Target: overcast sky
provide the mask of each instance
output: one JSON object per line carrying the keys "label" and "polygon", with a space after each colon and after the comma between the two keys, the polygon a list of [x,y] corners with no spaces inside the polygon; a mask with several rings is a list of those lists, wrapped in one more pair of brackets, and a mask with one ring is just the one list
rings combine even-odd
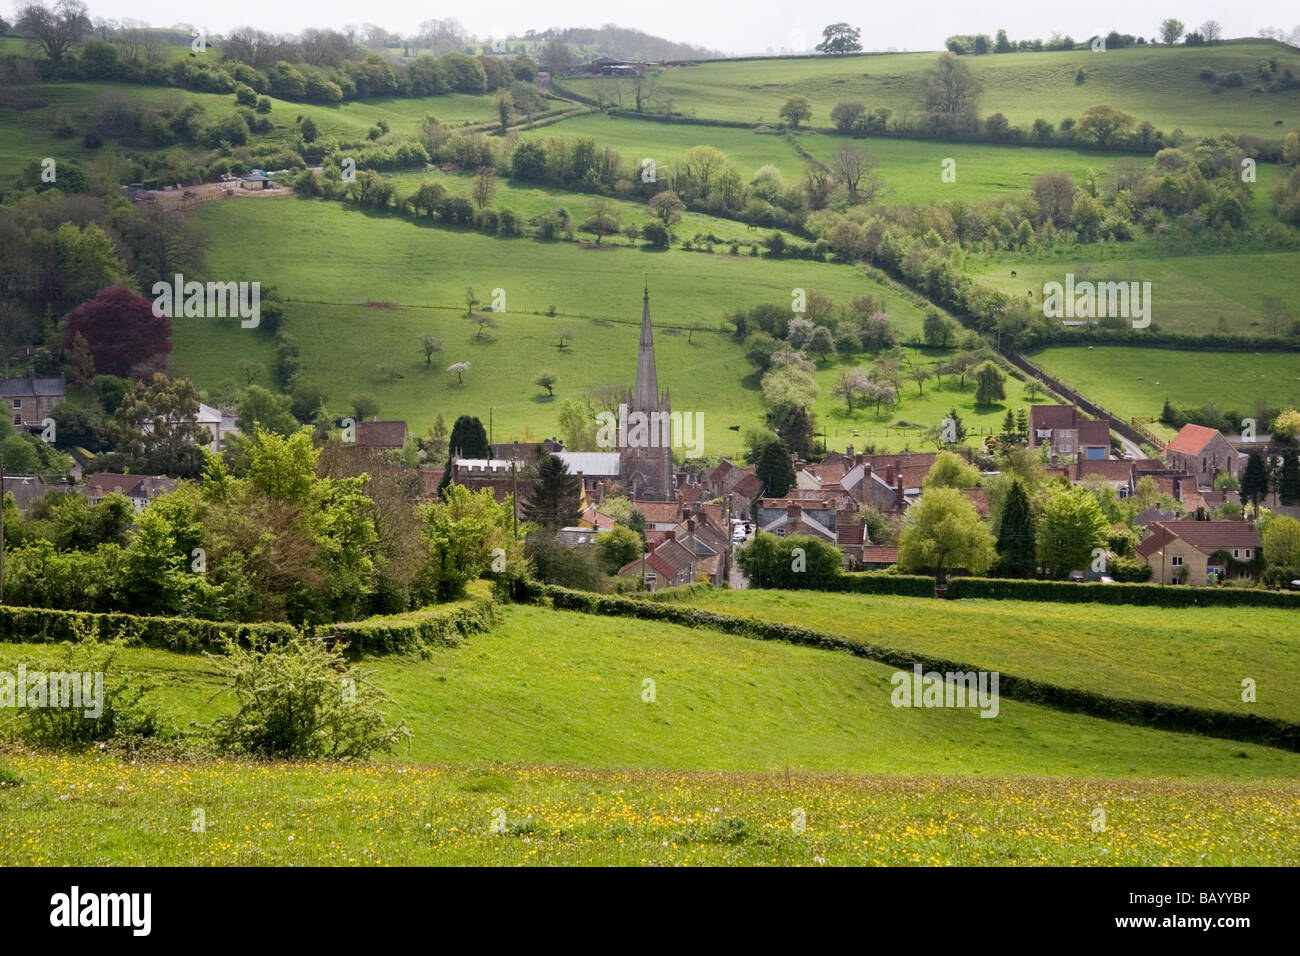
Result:
{"label": "overcast sky", "polygon": [[397,33],[413,33],[423,19],[455,17],[481,39],[554,26],[598,26],[607,21],[734,54],[812,47],[826,24],[844,20],[861,29],[865,49],[941,49],[946,36],[956,33],[987,32],[1004,26],[1012,39],[1049,36],[1054,30],[1080,39],[1113,29],[1150,38],[1157,35],[1160,20],[1174,15],[1190,28],[1212,18],[1222,23],[1225,37],[1255,36],[1261,27],[1294,27],[1300,19],[1296,4],[1279,0],[1228,3],[1221,0],[1098,0],[1087,3],[1045,3],[1022,0],[909,0],[869,4],[839,0],[725,0],[649,0],[613,3],[590,0],[481,0],[458,4],[423,4],[400,0],[284,0],[270,3],[258,0],[87,0],[92,18],[135,18],[163,27],[184,21],[216,34],[244,24],[275,32],[296,32],[307,26],[334,27],[371,22]]}

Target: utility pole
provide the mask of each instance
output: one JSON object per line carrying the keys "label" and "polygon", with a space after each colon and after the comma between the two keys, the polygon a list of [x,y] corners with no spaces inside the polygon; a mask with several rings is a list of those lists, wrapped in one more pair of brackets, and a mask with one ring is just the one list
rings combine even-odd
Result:
{"label": "utility pole", "polygon": [[518,513],[517,478],[517,464],[512,456],[511,463],[512,489],[512,506],[513,534],[516,541],[518,537]]}
{"label": "utility pole", "polygon": [[0,454],[0,604],[3,604],[3,588],[4,570],[3,566],[4,548],[4,504],[5,500],[4,481],[4,459],[2,454]]}

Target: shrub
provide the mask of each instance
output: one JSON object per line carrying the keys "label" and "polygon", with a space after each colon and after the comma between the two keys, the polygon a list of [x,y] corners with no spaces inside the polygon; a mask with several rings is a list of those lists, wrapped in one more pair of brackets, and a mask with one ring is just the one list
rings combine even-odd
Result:
{"label": "shrub", "polygon": [[[117,653],[126,641],[122,636],[104,644],[96,642],[93,626],[82,625],[77,641],[66,643],[64,655],[46,673],[49,697],[47,706],[26,706],[17,711],[14,735],[30,746],[63,749],[81,749],[105,741],[156,737],[162,735],[162,722],[157,712],[143,703],[142,699],[154,686],[139,683],[128,673],[112,665]],[[81,701],[72,698],[72,687],[67,679],[57,680],[51,676],[57,672],[75,677],[81,688]],[[33,673],[29,671],[27,692],[30,696]],[[85,680],[94,674],[93,691]]]}
{"label": "shrub", "polygon": [[390,753],[397,742],[412,737],[404,719],[391,726],[379,706],[392,699],[370,681],[368,672],[351,668],[339,649],[314,640],[298,640],[279,645],[261,643],[249,650],[232,642],[225,647],[225,656],[208,655],[227,678],[237,702],[236,712],[218,717],[209,727],[214,743],[224,752],[281,758],[365,758],[377,752]]}

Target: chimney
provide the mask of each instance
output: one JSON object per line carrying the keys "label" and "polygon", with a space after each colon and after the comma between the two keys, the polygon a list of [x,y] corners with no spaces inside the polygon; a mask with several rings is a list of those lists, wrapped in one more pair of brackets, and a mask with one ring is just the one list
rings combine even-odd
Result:
{"label": "chimney", "polygon": [[683,506],[681,514],[682,514],[682,520],[685,521],[690,518],[692,513],[689,507]]}
{"label": "chimney", "polygon": [[675,539],[675,529],[670,529],[665,532],[665,541]]}
{"label": "chimney", "polygon": [[850,463],[856,463],[855,456],[854,446],[850,444],[846,448],[845,454]]}
{"label": "chimney", "polygon": [[794,462],[794,470],[797,472],[802,472],[805,466],[805,462],[801,460],[797,459]]}
{"label": "chimney", "polygon": [[796,520],[800,518],[801,514],[801,505],[792,502],[787,505],[787,518]]}
{"label": "chimney", "polygon": [[695,529],[695,522],[692,518],[685,521],[686,527],[688,533],[694,533]]}
{"label": "chimney", "polygon": [[886,466],[885,480],[887,484],[891,486],[895,485],[894,474],[894,467],[892,463]]}

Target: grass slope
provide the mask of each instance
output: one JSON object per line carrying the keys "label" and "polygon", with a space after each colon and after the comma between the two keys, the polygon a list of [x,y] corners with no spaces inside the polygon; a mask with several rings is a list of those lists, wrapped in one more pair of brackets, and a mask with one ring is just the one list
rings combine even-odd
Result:
{"label": "grass slope", "polygon": [[[1271,40],[1248,40],[1198,48],[1139,47],[1095,53],[1087,50],[963,57],[985,88],[978,104],[981,116],[1001,111],[1013,124],[1028,127],[1040,116],[1057,125],[1063,117],[1077,118],[1091,105],[1108,104],[1124,110],[1168,133],[1177,127],[1194,136],[1215,135],[1227,130],[1272,138],[1280,136],[1277,119],[1294,128],[1300,113],[1300,91],[1254,94],[1258,64],[1274,57],[1294,72],[1300,71],[1300,52]],[[673,110],[694,116],[757,123],[778,123],[778,110],[789,96],[804,95],[813,104],[813,125],[828,128],[830,107],[842,100],[861,100],[871,109],[889,106],[896,116],[920,114],[922,75],[933,67],[939,51],[847,57],[772,58],[738,62],[715,62],[668,70],[658,79],[657,94],[660,100],[671,99]],[[1211,84],[1198,78],[1204,68],[1219,73],[1242,72],[1245,86],[1212,95]],[[599,79],[565,80],[575,91],[594,96]],[[1081,67],[1087,80],[1078,86],[1074,78]],[[630,103],[630,81],[625,81],[624,101]]]}
{"label": "grass slope", "polygon": [[1244,415],[1253,415],[1261,407],[1300,406],[1300,364],[1295,355],[1283,353],[1230,353],[1101,346],[1048,348],[1032,354],[1031,359],[1051,374],[1123,418],[1141,417],[1152,420],[1150,427],[1163,436],[1171,438],[1175,431],[1157,422],[1166,398],[1176,405],[1199,406],[1213,400],[1220,408],[1237,410]]}
{"label": "grass slope", "polygon": [[[630,382],[634,372],[643,273],[649,273],[660,386],[671,390],[675,408],[705,413],[705,455],[736,452],[744,426],[762,418],[757,382],[738,345],[717,331],[674,336],[666,331],[696,323],[716,330],[726,313],[763,302],[789,302],[792,288],[820,289],[842,304],[861,294],[884,295],[896,324],[905,334],[920,328],[919,310],[850,266],[680,251],[654,252],[610,242],[599,250],[569,243],[503,239],[345,208],[340,204],[287,199],[210,203],[196,213],[212,232],[208,277],[273,282],[290,302],[288,329],[301,346],[303,375],[325,389],[331,407],[345,407],[359,391],[377,395],[381,415],[403,418],[422,432],[440,411],[448,422],[464,412],[486,418],[494,407],[499,439],[530,427],[537,436],[554,431],[560,404],[531,383],[547,367],[560,374],[559,398],[605,382]],[[203,389],[237,376],[236,362],[246,357],[270,364],[273,348],[270,337],[232,321],[176,320],[174,365]],[[473,331],[463,316],[466,285],[488,302],[493,288],[505,289],[506,307],[494,342],[472,342]],[[425,330],[443,337],[447,351],[426,369],[417,338]],[[444,368],[457,360],[473,363],[462,386]],[[557,349],[558,332],[568,327],[576,333],[570,349]],[[354,302],[395,302],[404,308],[379,311]],[[404,377],[393,380],[373,372],[382,363]],[[553,304],[562,315],[555,319],[543,315]]]}
{"label": "grass slope", "polygon": [[[1287,301],[1294,296],[1295,276],[1300,269],[1300,251],[1263,252],[1259,251],[1159,257],[1143,257],[1137,248],[1129,249],[1133,256],[1099,261],[1085,248],[1077,259],[1065,253],[1055,262],[1014,263],[1003,260],[985,265],[977,278],[985,285],[1021,299],[1032,291],[1034,302],[1042,306],[1044,282],[1064,283],[1066,273],[1074,274],[1076,282],[1086,279],[1095,282],[1152,282],[1152,326],[1168,331],[1189,334],[1228,332],[1243,334],[1269,334],[1262,317],[1265,298],[1274,297]],[[1282,327],[1272,334],[1285,334],[1288,328]]]}
{"label": "grass slope", "polygon": [[[709,592],[690,602],[707,609],[793,624],[879,645],[921,653],[1115,697],[1150,700],[1300,721],[1300,643],[1290,611],[1252,608],[1226,617],[1221,609],[1093,606],[1019,601],[929,601],[903,597],[756,590]],[[1247,676],[1258,681],[1258,701],[1248,704],[1241,700],[1241,680]]]}
{"label": "grass slope", "polygon": [[[1104,171],[1117,160],[1117,154],[1072,150],[876,138],[861,140],[821,133],[800,134],[798,144],[826,164],[843,145],[851,145],[871,154],[878,164],[876,172],[887,186],[880,198],[885,203],[922,202],[951,199],[973,200],[1029,189],[1034,177],[1048,170],[1065,170],[1080,181],[1089,168]],[[523,135],[539,140],[550,136],[589,137],[619,152],[625,160],[653,159],[662,167],[679,163],[692,146],[711,145],[723,151],[748,181],[761,165],[776,165],[789,185],[798,181],[806,164],[786,137],[731,128],[682,125],[587,113]],[[944,158],[956,160],[956,181],[946,184],[939,178]]]}
{"label": "grass slope", "polygon": [[[896,775],[938,775],[1260,779],[1294,778],[1300,770],[1300,755],[1255,746],[1115,724],[1003,699],[996,719],[981,718],[975,709],[894,708],[890,701],[892,668],[841,654],[651,622],[604,618],[532,607],[510,607],[501,626],[456,648],[435,649],[426,661],[395,657],[369,659],[376,681],[397,699],[390,715],[406,717],[416,736],[402,760],[467,764],[502,762],[592,767],[774,772],[793,770]],[[226,702],[212,699],[216,679],[206,658],[153,651],[128,651],[117,666],[146,668],[162,680],[157,699],[182,723],[207,719]],[[32,670],[57,658],[56,648],[0,644],[0,658],[11,671],[22,661]],[[655,682],[655,701],[643,700],[646,678]]]}
{"label": "grass slope", "polygon": [[[64,140],[55,136],[54,131],[59,116],[69,116],[80,131],[103,97],[112,94],[155,107],[166,98],[179,95],[202,106],[212,120],[235,112],[235,95],[193,92],[176,88],[105,82],[69,82],[34,86],[33,92],[45,105],[24,111],[0,106],[0,179],[8,180],[32,161],[49,156],[61,160],[91,161],[98,155],[120,150],[111,138],[101,150],[86,149],[80,134]],[[494,98],[486,95],[450,94],[445,96],[422,98],[385,97],[335,104],[304,104],[271,98],[273,108],[267,116],[276,127],[269,133],[250,136],[250,144],[273,143],[288,147],[297,142],[297,118],[308,115],[316,122],[322,140],[365,140],[369,129],[380,119],[386,119],[393,133],[416,137],[426,116],[432,115],[448,127],[490,121],[495,114]],[[132,147],[131,153],[158,153],[164,151]]]}

